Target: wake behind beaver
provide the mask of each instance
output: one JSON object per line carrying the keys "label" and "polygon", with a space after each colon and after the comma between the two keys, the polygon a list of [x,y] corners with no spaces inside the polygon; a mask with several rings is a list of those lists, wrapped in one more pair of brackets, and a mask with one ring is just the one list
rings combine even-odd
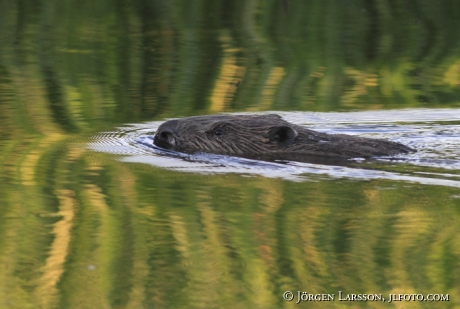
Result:
{"label": "wake behind beaver", "polygon": [[167,121],[159,127],[154,138],[154,144],[159,147],[190,154],[201,152],[236,156],[254,159],[267,160],[284,160],[324,164],[339,164],[352,158],[370,158],[380,156],[391,156],[416,151],[411,148],[400,143],[385,140],[353,136],[342,134],[330,134],[314,131],[299,125],[289,123],[276,114],[267,114],[265,115],[217,115],[189,117]]}

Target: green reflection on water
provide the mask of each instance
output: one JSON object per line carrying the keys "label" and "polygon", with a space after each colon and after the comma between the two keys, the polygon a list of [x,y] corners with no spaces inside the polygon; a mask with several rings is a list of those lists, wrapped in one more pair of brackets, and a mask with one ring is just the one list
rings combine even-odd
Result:
{"label": "green reflection on water", "polygon": [[[69,132],[99,127],[104,123],[116,123],[174,116],[227,111],[256,110],[318,110],[395,108],[421,106],[458,106],[460,63],[457,56],[459,11],[457,2],[447,2],[441,5],[428,0],[403,3],[354,1],[298,3],[291,2],[288,12],[281,10],[281,1],[269,1],[258,3],[254,1],[182,1],[170,5],[157,1],[118,5],[110,1],[80,4],[71,1],[38,3],[34,6],[13,1],[3,5],[1,37],[2,100],[30,117],[48,120]],[[41,115],[34,113],[30,105],[34,106]],[[27,117],[22,123],[32,122]]]}
{"label": "green reflection on water", "polygon": [[[336,293],[340,290],[352,293],[450,293],[453,304],[459,288],[456,261],[460,219],[458,209],[459,199],[452,198],[459,190],[451,188],[416,185],[387,181],[320,180],[298,183],[260,177],[243,177],[239,175],[188,175],[137,164],[125,165],[110,159],[108,155],[87,153],[78,147],[72,148],[66,140],[47,145],[35,167],[37,171],[30,180],[23,177],[28,173],[17,173],[2,189],[3,198],[0,259],[4,268],[2,284],[4,307],[34,307],[38,298],[41,307],[84,308],[106,307],[147,308],[159,306],[164,308],[231,306],[279,308],[285,305],[280,295],[286,290],[305,290],[311,293]],[[370,307],[384,307],[390,304],[374,303]],[[27,159],[21,164],[24,170],[28,169]]]}
{"label": "green reflection on water", "polygon": [[[0,308],[273,308],[342,306],[395,307],[402,304],[417,307],[459,306],[459,194],[457,189],[386,181],[359,181],[319,179],[302,183],[238,175],[196,175],[119,162],[109,155],[91,153],[84,148],[92,132],[110,129],[121,123],[216,112],[278,110],[332,110],[459,106],[460,67],[458,29],[460,6],[455,2],[414,1],[410,2],[374,1],[300,2],[286,1],[288,9],[282,10],[282,1],[201,1],[145,2],[6,1],[0,7]],[[281,294],[287,290],[320,293],[450,293],[450,303],[304,303],[284,302]]]}

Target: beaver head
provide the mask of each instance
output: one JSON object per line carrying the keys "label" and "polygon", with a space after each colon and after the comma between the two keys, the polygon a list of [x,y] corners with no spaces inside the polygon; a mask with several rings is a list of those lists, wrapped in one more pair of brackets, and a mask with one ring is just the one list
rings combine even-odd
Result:
{"label": "beaver head", "polygon": [[299,155],[339,157],[344,158],[360,157],[385,156],[412,151],[412,149],[399,143],[383,140],[359,137],[340,134],[330,134],[313,131],[301,126],[284,121],[279,115],[267,114],[265,115],[217,115],[189,117],[167,121],[159,127],[154,138],[154,144],[160,147],[186,153],[206,152],[210,153],[231,155],[254,158],[286,159],[288,160],[294,157],[298,160]]}

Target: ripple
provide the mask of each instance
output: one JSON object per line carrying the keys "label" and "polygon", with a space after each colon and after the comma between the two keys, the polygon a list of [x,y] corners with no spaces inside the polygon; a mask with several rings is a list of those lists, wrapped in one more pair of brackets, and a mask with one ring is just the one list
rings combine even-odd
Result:
{"label": "ripple", "polygon": [[[142,163],[178,171],[208,174],[223,173],[235,173],[245,175],[256,175],[281,178],[293,181],[313,180],[317,176],[336,178],[363,179],[389,179],[429,185],[438,185],[460,187],[460,109],[412,109],[408,110],[374,111],[331,113],[283,112],[269,112],[279,114],[288,121],[327,133],[358,135],[368,137],[387,139],[403,143],[417,149],[416,153],[399,155],[395,157],[378,159],[386,170],[374,170],[363,162],[362,168],[358,167],[329,166],[296,162],[266,162],[229,156],[201,153],[191,155],[163,149],[153,145],[153,134],[163,121],[158,121],[139,124],[131,124],[118,128],[113,132],[102,132],[94,137],[90,149],[114,154],[123,155],[122,161]],[[395,168],[399,171],[390,171]]]}

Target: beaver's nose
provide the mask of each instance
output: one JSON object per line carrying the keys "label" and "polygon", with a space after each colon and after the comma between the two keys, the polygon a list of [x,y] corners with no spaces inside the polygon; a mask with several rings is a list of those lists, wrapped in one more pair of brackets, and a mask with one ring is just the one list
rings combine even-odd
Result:
{"label": "beaver's nose", "polygon": [[176,120],[172,120],[166,122],[160,126],[154,138],[154,144],[160,147],[166,148],[169,149],[174,148],[175,144],[175,137],[174,137],[176,130],[177,122]]}

